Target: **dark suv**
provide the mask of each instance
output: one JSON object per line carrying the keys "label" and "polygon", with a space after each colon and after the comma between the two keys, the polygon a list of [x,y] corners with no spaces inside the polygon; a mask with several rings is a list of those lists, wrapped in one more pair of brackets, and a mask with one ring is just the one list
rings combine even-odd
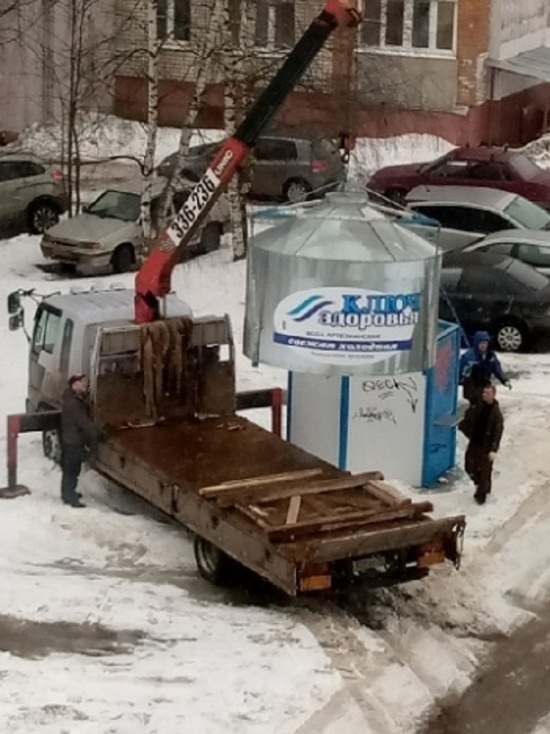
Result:
{"label": "dark suv", "polygon": [[31,233],[41,233],[58,222],[60,215],[66,210],[68,202],[65,190],[63,175],[59,170],[47,166],[34,158],[19,154],[9,154],[0,157],[0,225],[5,226],[16,224],[24,224]]}
{"label": "dark suv", "polygon": [[[303,200],[312,195],[322,195],[328,191],[337,187],[346,178],[346,168],[337,145],[329,139],[323,138],[314,139],[278,136],[261,136],[252,153],[252,175],[250,196],[254,198],[295,202]],[[182,166],[181,173],[186,179],[198,180],[203,174],[222,144],[218,142],[204,144],[190,148]],[[163,176],[171,176],[177,161],[177,152],[163,160],[156,171]]]}
{"label": "dark suv", "polygon": [[550,336],[550,282],[548,278],[531,267],[513,258],[498,254],[453,252],[444,255],[440,289],[439,318],[459,323],[466,335],[471,335],[478,330],[486,330],[491,333],[499,350],[512,352],[525,350],[540,337]]}
{"label": "dark suv", "polygon": [[526,155],[520,151],[494,147],[457,147],[435,161],[423,164],[410,164],[385,167],[376,172],[368,182],[367,187],[401,203],[412,188],[421,185],[443,185],[488,187],[500,189],[520,195],[546,208],[550,208],[550,172],[540,168]]}

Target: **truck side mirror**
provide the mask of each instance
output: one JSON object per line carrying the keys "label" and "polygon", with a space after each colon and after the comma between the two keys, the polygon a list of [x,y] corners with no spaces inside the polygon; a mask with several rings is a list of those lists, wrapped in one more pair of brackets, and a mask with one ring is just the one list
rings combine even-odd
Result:
{"label": "truck side mirror", "polygon": [[20,328],[24,326],[24,310],[21,306],[17,313],[10,315],[8,323],[10,331],[16,331]]}
{"label": "truck side mirror", "polygon": [[7,302],[8,314],[17,314],[21,309],[21,294],[17,291],[13,291],[8,296]]}

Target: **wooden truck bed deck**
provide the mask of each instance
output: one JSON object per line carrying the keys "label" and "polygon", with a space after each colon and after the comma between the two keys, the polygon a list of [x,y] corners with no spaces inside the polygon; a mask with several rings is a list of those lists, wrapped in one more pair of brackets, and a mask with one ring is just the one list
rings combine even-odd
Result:
{"label": "wooden truck bed deck", "polygon": [[108,431],[108,441],[99,447],[98,469],[141,496],[223,552],[292,594],[331,583],[333,568],[366,555],[383,568],[397,560],[398,565],[417,568],[448,558],[458,560],[457,539],[464,517],[431,520],[425,513],[432,510],[430,502],[413,502],[380,481],[379,473],[350,476],[236,414],[234,347],[228,317],[199,319],[174,319],[138,326],[110,327],[102,331],[96,357],[95,417]]}
{"label": "wooden truck bed deck", "polygon": [[107,443],[101,448],[99,468],[202,536],[210,540],[228,554],[293,594],[305,586],[301,578],[309,577],[313,566],[415,547],[452,536],[462,518],[431,519],[424,514],[433,509],[429,502],[413,502],[380,480],[375,473],[354,476],[339,470],[239,416],[170,421],[164,425],[112,430]]}

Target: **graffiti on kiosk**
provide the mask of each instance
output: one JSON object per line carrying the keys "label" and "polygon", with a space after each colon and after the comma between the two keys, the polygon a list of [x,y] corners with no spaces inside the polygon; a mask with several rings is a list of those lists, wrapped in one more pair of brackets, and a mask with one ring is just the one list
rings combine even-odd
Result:
{"label": "graffiti on kiosk", "polygon": [[358,411],[354,414],[353,418],[360,418],[366,420],[366,422],[378,422],[387,421],[397,425],[397,421],[393,411],[388,409],[381,410],[374,407],[369,406],[365,407],[359,407]]}
{"label": "graffiti on kiosk", "polygon": [[378,392],[378,397],[382,400],[386,400],[400,394],[405,395],[407,403],[409,404],[413,413],[415,413],[419,401],[418,394],[418,386],[414,377],[409,376],[401,378],[393,377],[376,378],[364,380],[362,384],[362,390],[367,393]]}
{"label": "graffiti on kiosk", "polygon": [[349,289],[337,287],[325,287],[312,290],[306,290],[294,293],[280,301],[275,311],[273,341],[277,344],[292,348],[321,361],[371,361],[412,350],[414,329],[419,322],[422,295],[418,292],[385,293],[363,289]]}

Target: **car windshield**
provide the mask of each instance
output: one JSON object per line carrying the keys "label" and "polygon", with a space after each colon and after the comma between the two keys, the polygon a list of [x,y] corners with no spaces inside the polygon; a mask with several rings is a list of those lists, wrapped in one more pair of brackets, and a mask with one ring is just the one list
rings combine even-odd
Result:
{"label": "car windshield", "polygon": [[418,169],[420,172],[424,173],[436,167],[447,159],[450,154],[446,153],[435,160],[425,163],[419,164]]}
{"label": "car windshield", "polygon": [[504,209],[505,213],[518,223],[522,227],[528,229],[550,229],[550,216],[544,209],[522,197],[516,196]]}
{"label": "car windshield", "polygon": [[507,258],[494,267],[505,271],[520,285],[525,289],[532,291],[539,291],[546,287],[550,282],[547,277],[533,268],[517,260]]}
{"label": "car windshield", "polygon": [[128,192],[109,190],[100,195],[87,209],[88,213],[101,218],[112,218],[127,222],[136,221],[139,219],[140,211],[140,195]]}
{"label": "car windshield", "polygon": [[510,165],[522,179],[529,180],[540,174],[541,170],[534,162],[525,155],[520,154],[513,156],[510,160]]}

